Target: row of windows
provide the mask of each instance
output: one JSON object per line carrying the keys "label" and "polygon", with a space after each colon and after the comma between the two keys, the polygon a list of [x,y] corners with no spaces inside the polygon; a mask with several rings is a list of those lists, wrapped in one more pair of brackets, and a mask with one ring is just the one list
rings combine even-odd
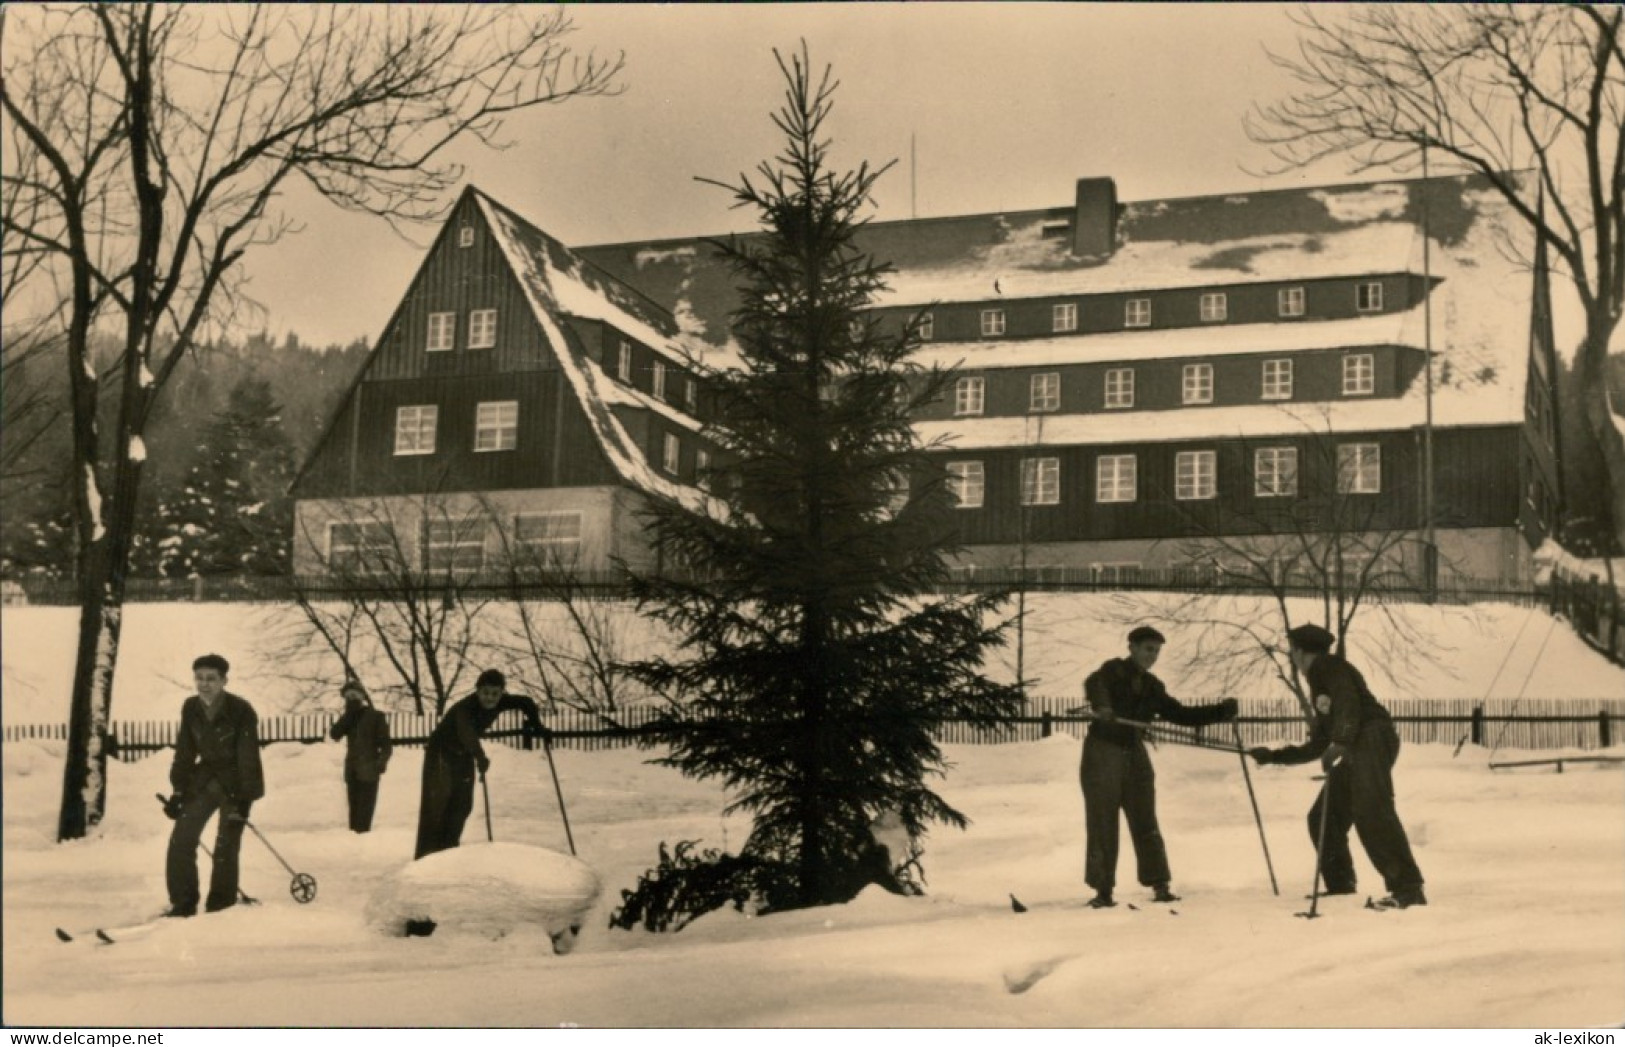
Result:
{"label": "row of windows", "polygon": [[[397,407],[393,453],[397,456],[418,456],[435,454],[437,443],[438,405],[406,405]],[[517,444],[518,418],[518,401],[479,402],[476,407],[474,451],[483,452],[514,450]]]}
{"label": "row of windows", "polygon": [[[1212,363],[1183,364],[1181,381],[1182,405],[1211,404],[1214,398],[1214,377]],[[1342,360],[1342,394],[1347,395],[1370,395],[1374,393],[1375,358],[1370,354],[1348,354]],[[1289,359],[1270,359],[1262,362],[1262,399],[1267,400],[1287,400],[1293,396],[1293,361]],[[1109,368],[1105,373],[1103,407],[1110,409],[1132,408],[1135,403],[1135,368]],[[1060,409],[1061,376],[1057,371],[1030,375],[1028,409],[1032,412],[1052,412]],[[979,416],[985,411],[986,380],[985,376],[966,376],[958,379],[955,387],[954,412],[955,416]]]}
{"label": "row of windows", "polygon": [[[691,415],[697,410],[698,392],[698,383],[691,377],[686,376],[657,357],[653,362],[651,374],[652,395],[658,400],[669,403],[674,402],[670,394],[672,388],[681,384],[683,405]],[[633,384],[633,347],[630,341],[622,338],[618,344],[616,357],[615,378],[628,385]]]}
{"label": "row of windows", "polygon": [[[1256,449],[1253,464],[1254,496],[1261,498],[1289,498],[1298,495],[1298,450],[1294,446]],[[1344,494],[1376,494],[1381,492],[1381,448],[1377,443],[1342,444],[1337,447],[1338,491]],[[1207,500],[1217,497],[1217,451],[1178,451],[1175,456],[1175,499],[1180,500]],[[1126,503],[1138,500],[1137,454],[1107,455],[1096,458],[1095,502],[1102,503]],[[1055,457],[1022,458],[1020,503],[1027,506],[1059,504],[1061,484],[1060,459]],[[947,462],[948,484],[958,508],[973,509],[984,506],[986,486],[985,464],[977,459]]]}
{"label": "row of windows", "polygon": [[[467,346],[470,350],[493,348],[496,344],[498,309],[474,309],[468,314],[467,337]],[[431,312],[428,317],[426,350],[430,352],[450,351],[454,349],[458,314],[454,312]]]}
{"label": "row of windows", "polygon": [[[517,401],[495,401],[476,404],[474,452],[513,451],[517,445],[519,406]],[[397,456],[434,455],[437,444],[438,405],[406,405],[397,407],[393,453]],[[681,441],[677,434],[667,433],[663,436],[661,468],[674,477],[680,473]],[[696,451],[696,467],[701,472],[702,487],[710,465],[710,455],[704,448]]]}
{"label": "row of windows", "polygon": [[[391,523],[379,521],[330,523],[328,533],[328,563],[333,569],[359,573],[377,573],[404,568],[405,551]],[[528,561],[550,564],[572,564],[579,555],[583,530],[581,511],[518,513],[512,520],[511,542],[499,543]],[[420,562],[426,570],[481,570],[485,565],[488,525],[483,516],[460,520],[438,518],[424,521],[419,534]]]}
{"label": "row of windows", "polygon": [[[1228,294],[1224,292],[1206,292],[1199,295],[1199,313],[1201,321],[1210,323],[1227,321],[1228,317]],[[1355,307],[1357,312],[1380,312],[1383,308],[1383,284],[1379,281],[1362,281],[1355,286]],[[1305,313],[1305,289],[1299,286],[1279,289],[1277,293],[1277,316],[1284,318],[1302,317]],[[1152,323],[1152,298],[1129,298],[1124,304],[1123,327],[1128,328],[1150,327]],[[1051,309],[1051,330],[1054,334],[1078,331],[1080,314],[1077,302],[1055,303]],[[1007,314],[1004,308],[990,307],[980,310],[980,334],[984,337],[1001,337],[1007,332]],[[920,316],[918,324],[920,338],[929,341],[935,338],[933,313],[927,312]]]}

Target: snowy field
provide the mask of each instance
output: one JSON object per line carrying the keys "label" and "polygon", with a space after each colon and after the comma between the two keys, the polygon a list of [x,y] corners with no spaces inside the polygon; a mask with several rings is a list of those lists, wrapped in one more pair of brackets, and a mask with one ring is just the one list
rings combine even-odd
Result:
{"label": "snowy field", "polygon": [[[1165,748],[1156,754],[1162,819],[1182,903],[1152,906],[1123,857],[1118,909],[1097,912],[1083,907],[1081,801],[1076,788],[1077,741],[1061,735],[1043,742],[952,747],[943,794],[974,821],[968,832],[938,831],[927,843],[928,897],[905,899],[870,890],[848,905],[753,918],[722,910],[673,935],[608,930],[606,915],[666,839],[737,845],[746,825],[721,820],[719,792],[644,763],[636,750],[556,754],[579,854],[599,872],[606,888],[572,955],[555,956],[544,932],[521,927],[501,938],[444,925],[430,938],[384,937],[365,920],[373,890],[410,859],[421,754],[401,751],[384,783],[376,831],[361,837],[345,831],[340,744],[270,746],[265,757],[269,792],[254,818],[294,868],[318,878],[318,898],[301,906],[288,895],[289,876],[251,835],[244,843],[243,887],[264,904],[172,924],[124,945],[59,944],[51,932],[142,918],[162,906],[165,820],[151,794],[164,788],[164,758],[113,767],[111,814],[97,838],[61,847],[52,843],[61,751],[54,743],[9,743],[4,754],[4,1020],[8,1025],[229,1026],[942,1027],[1248,1028],[1313,1027],[1577,1028],[1615,1025],[1625,1018],[1625,770],[1598,765],[1516,772],[1488,770],[1484,750],[1414,745],[1400,757],[1397,800],[1427,880],[1431,906],[1399,913],[1367,913],[1353,897],[1323,900],[1319,920],[1300,919],[1313,867],[1302,815],[1316,793],[1308,767],[1253,770],[1282,895],[1272,896],[1237,759],[1218,752]],[[565,849],[564,836],[543,756],[493,746],[492,820],[497,841]],[[484,820],[477,808],[464,842],[483,844]],[[1355,846],[1364,892],[1381,885]],[[1012,892],[1030,909],[1014,914]]]}
{"label": "snowy field", "polygon": [[[1159,804],[1181,902],[1167,910],[1134,885],[1126,844],[1116,910],[1086,910],[1077,740],[1063,735],[1041,742],[949,747],[951,769],[938,789],[973,821],[968,832],[939,829],[926,843],[927,897],[908,900],[873,891],[844,906],[759,917],[720,911],[673,935],[608,930],[607,915],[667,841],[737,848],[749,825],[721,817],[721,790],[646,764],[638,750],[555,753],[576,846],[605,888],[572,954],[555,955],[543,930],[441,927],[432,938],[390,938],[367,923],[368,901],[411,856],[422,753],[400,750],[384,783],[375,832],[356,837],[345,826],[341,744],[273,744],[265,753],[268,793],[254,820],[293,867],[320,881],[313,904],[294,903],[287,873],[251,834],[244,842],[243,886],[264,905],[176,923],[116,946],[56,942],[53,927],[78,931],[141,919],[164,907],[163,852],[169,826],[152,794],[166,790],[167,756],[110,767],[110,815],[91,840],[54,844],[62,743],[12,742],[3,747],[4,1021],[9,1025],[236,1026],[821,1028],[1586,1028],[1625,1021],[1625,770],[1615,763],[1491,772],[1486,749],[1410,745],[1397,769],[1398,804],[1428,883],[1429,908],[1378,915],[1359,906],[1382,886],[1355,844],[1363,896],[1323,901],[1320,920],[1301,920],[1313,866],[1303,815],[1317,792],[1310,767],[1252,769],[1282,894],[1272,895],[1237,758],[1223,753],[1168,747],[1157,753]],[[1366,619],[1353,651],[1382,699],[1570,697],[1586,708],[1625,693],[1625,676],[1542,612],[1490,604],[1473,609],[1403,609],[1432,642],[1433,660],[1407,659],[1388,622]],[[141,604],[129,609],[115,699],[115,719],[174,718],[196,653],[217,649],[234,661],[231,684],[268,716],[297,705],[272,608]],[[1026,659],[1044,694],[1076,694],[1082,674],[1121,652],[1125,618],[1176,608],[1174,597],[1034,596]],[[71,676],[73,610],[7,607],[1,615],[5,723],[60,722]],[[492,821],[497,842],[567,849],[543,756],[493,745]],[[1281,696],[1270,680],[1220,681],[1197,659],[1195,628],[1173,630],[1159,670],[1175,695]],[[1233,600],[1212,609],[1218,618],[1267,613]],[[463,837],[471,847],[485,840],[478,807]],[[629,624],[632,646],[658,642]],[[1012,892],[1030,909],[1012,913]]]}

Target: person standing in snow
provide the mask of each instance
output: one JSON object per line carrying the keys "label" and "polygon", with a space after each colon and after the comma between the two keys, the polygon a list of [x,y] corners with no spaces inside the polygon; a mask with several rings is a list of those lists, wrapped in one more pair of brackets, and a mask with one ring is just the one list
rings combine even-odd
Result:
{"label": "person standing in snow", "polygon": [[1389,712],[1374,698],[1360,672],[1340,656],[1329,653],[1335,638],[1326,629],[1310,624],[1288,631],[1289,656],[1313,697],[1314,721],[1308,742],[1279,749],[1257,747],[1248,752],[1260,764],[1303,764],[1319,758],[1328,778],[1308,817],[1309,836],[1320,852],[1320,873],[1327,895],[1354,894],[1357,888],[1356,875],[1348,843],[1349,828],[1355,828],[1371,861],[1383,877],[1389,895],[1373,906],[1397,910],[1426,904],[1423,881],[1395,807],[1392,773],[1401,744]]}
{"label": "person standing in snow", "polygon": [[230,907],[238,901],[238,862],[242,835],[253,803],[264,796],[264,778],[261,764],[256,714],[249,702],[225,690],[230,663],[218,654],[205,654],[192,663],[197,694],[184,700],[170,779],[173,792],[164,809],[175,822],[169,839],[166,861],[166,879],[170,905],[165,916],[188,917],[196,914],[200,892],[196,852],[209,817],[219,812],[206,911],[213,912]]}
{"label": "person standing in snow", "polygon": [[525,730],[527,737],[542,737],[549,734],[541,722],[537,703],[529,697],[505,694],[505,677],[499,670],[487,669],[478,677],[475,693],[454,703],[432,733],[426,747],[415,858],[459,846],[463,828],[474,805],[475,773],[482,778],[490,765],[480,739],[503,711],[518,709],[525,714]]}
{"label": "person standing in snow", "polygon": [[352,679],[346,682],[341,692],[345,702],[345,710],[328,732],[333,739],[347,738],[344,778],[347,792],[350,829],[357,834],[370,831],[376,806],[381,776],[386,772],[392,749],[389,725],[383,713],[374,708],[366,691],[359,681]]}
{"label": "person standing in snow", "polygon": [[1232,698],[1206,706],[1185,706],[1170,696],[1162,683],[1151,671],[1165,642],[1163,634],[1149,626],[1140,626],[1128,633],[1128,656],[1109,660],[1084,680],[1084,691],[1093,720],[1083,746],[1080,776],[1086,815],[1086,884],[1096,892],[1088,904],[1093,908],[1113,907],[1121,818],[1126,819],[1136,857],[1138,882],[1153,889],[1155,902],[1178,901],[1171,889],[1171,872],[1155,809],[1155,775],[1143,737],[1143,729],[1116,722],[1120,719],[1146,724],[1159,717],[1183,726],[1204,726],[1235,717],[1238,703]]}

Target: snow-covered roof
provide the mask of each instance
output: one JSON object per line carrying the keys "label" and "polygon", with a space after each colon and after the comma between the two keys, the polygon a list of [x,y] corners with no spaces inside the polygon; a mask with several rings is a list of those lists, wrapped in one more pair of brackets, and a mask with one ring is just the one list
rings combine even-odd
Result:
{"label": "snow-covered roof", "polygon": [[[1117,212],[1117,248],[1104,258],[1071,255],[1073,208],[871,223],[857,234],[859,247],[896,269],[876,307],[905,307],[1064,295],[1081,295],[1402,274],[1432,277],[1429,305],[1348,320],[1303,320],[929,344],[919,353],[921,362],[984,368],[1383,346],[1433,349],[1433,410],[1438,426],[1521,423],[1533,307],[1532,236],[1510,207],[1481,178],[1450,177],[1126,203]],[[577,252],[689,318],[688,327],[718,348],[727,346],[729,313],[737,304],[726,266],[712,247],[697,240],[577,248]],[[1159,434],[1185,430],[1196,436],[1291,430],[1278,403],[1251,406],[1049,417],[1044,433],[1108,434],[1153,422]],[[1420,374],[1398,398],[1327,405],[1342,426],[1410,428],[1424,423],[1427,383]],[[992,447],[1026,424],[1021,418],[922,423],[921,435],[953,432]]]}
{"label": "snow-covered roof", "polygon": [[[719,504],[702,490],[672,480],[653,469],[639,446],[611,409],[610,404],[628,404],[650,408],[676,420],[682,417],[675,411],[612,380],[588,356],[563,317],[567,315],[599,319],[673,356],[668,339],[634,311],[633,292],[594,270],[561,245],[482,194],[474,194],[504,254],[524,290],[536,320],[555,351],[559,364],[609,462],[623,479],[640,490],[678,502],[698,512],[720,512]],[[695,425],[690,419],[682,423],[691,430]]]}

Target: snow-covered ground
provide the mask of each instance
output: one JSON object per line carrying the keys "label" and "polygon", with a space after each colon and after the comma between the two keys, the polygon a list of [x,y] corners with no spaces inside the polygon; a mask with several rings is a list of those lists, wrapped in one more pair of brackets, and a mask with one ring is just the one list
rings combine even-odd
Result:
{"label": "snow-covered ground", "polygon": [[[648,752],[555,752],[576,846],[604,886],[573,953],[556,956],[544,928],[443,925],[431,938],[390,938],[367,921],[367,904],[412,856],[422,753],[399,750],[383,786],[375,832],[359,837],[345,830],[341,744],[273,744],[265,752],[268,793],[254,820],[286,859],[321,885],[311,905],[290,898],[288,873],[251,834],[244,842],[243,886],[264,905],[171,924],[122,945],[58,944],[52,932],[139,920],[164,906],[163,853],[169,826],[152,794],[167,790],[165,756],[110,767],[110,814],[91,840],[54,843],[62,744],[10,742],[2,750],[4,1022],[48,1026],[439,1026],[1138,1028],[1595,1027],[1625,1020],[1625,772],[1617,763],[1491,771],[1485,749],[1409,745],[1397,770],[1398,803],[1429,885],[1429,908],[1376,915],[1348,897],[1323,901],[1320,920],[1299,919],[1313,868],[1304,815],[1316,792],[1309,767],[1252,769],[1282,894],[1272,896],[1238,761],[1225,753],[1168,747],[1157,753],[1160,810],[1182,901],[1171,910],[1147,903],[1125,844],[1116,910],[1084,909],[1077,740],[1063,735],[1040,742],[950,747],[941,792],[973,821],[968,832],[938,830],[926,843],[927,896],[908,900],[873,891],[844,906],[759,917],[719,911],[674,936],[608,930],[607,916],[668,841],[737,848],[749,825],[723,816],[720,789],[644,763]],[[1594,712],[1596,699],[1625,695],[1625,675],[1539,610],[1491,604],[1471,609],[1402,608],[1398,625],[1369,610],[1352,647],[1383,699],[1572,697]],[[116,719],[174,718],[196,653],[217,649],[234,661],[231,683],[268,716],[300,698],[267,607],[135,605],[128,612],[115,701]],[[1182,611],[1175,596],[1032,596],[1025,658],[1042,694],[1075,694],[1082,674],[1122,649],[1126,620]],[[5,723],[60,722],[71,677],[73,610],[7,607],[2,614]],[[552,782],[542,755],[493,746],[492,821],[497,842],[567,850]],[[1261,676],[1223,691],[1194,624],[1172,628],[1160,672],[1179,696],[1279,697],[1279,685]],[[1242,600],[1208,606],[1209,618],[1245,621],[1270,612]],[[1433,659],[1406,658],[1404,636],[1426,635]],[[1382,888],[1355,843],[1364,892]],[[658,639],[628,625],[627,646],[649,649]],[[464,841],[484,840],[484,814],[476,808]],[[1012,652],[1002,652],[993,671],[1008,675]],[[1030,911],[1011,912],[1012,892]]]}
{"label": "snow-covered ground", "polygon": [[[1466,607],[1413,605],[1368,606],[1359,613],[1351,639],[1351,656],[1384,700],[1570,698],[1594,713],[1597,700],[1625,697],[1625,669],[1610,663],[1544,610],[1494,602]],[[312,642],[298,643],[294,611],[275,604],[134,604],[127,606],[114,688],[114,721],[174,720],[190,688],[192,658],[213,650],[231,659],[230,687],[251,701],[261,716],[312,710],[310,679],[326,680],[315,707],[338,713],[339,661]],[[1033,694],[1062,697],[1080,694],[1081,679],[1106,659],[1123,655],[1127,630],[1138,621],[1153,621],[1170,637],[1158,670],[1175,696],[1198,698],[1225,694],[1248,698],[1284,698],[1287,692],[1268,673],[1255,671],[1236,676],[1211,655],[1213,647],[1234,634],[1197,619],[1259,627],[1268,638],[1279,622],[1271,601],[1254,597],[1195,598],[1161,593],[1040,593],[1028,595],[1024,669]],[[77,609],[11,606],[0,609],[1,723],[44,724],[65,722],[72,680]],[[642,657],[666,646],[654,623],[626,605],[615,605],[612,630],[621,657]],[[507,670],[513,690],[539,694],[523,665],[486,648],[464,672],[458,694],[470,691],[479,667],[495,663]],[[391,672],[358,639],[354,656],[379,704],[389,705]],[[482,639],[492,645],[514,624],[511,606],[492,604],[482,612]],[[991,653],[989,672],[1003,679],[1014,679],[1015,634],[1008,647]],[[548,635],[570,642],[558,605],[541,605],[536,620],[559,623]],[[1290,601],[1295,622],[1321,620],[1313,600]]]}
{"label": "snow-covered ground", "polygon": [[[500,938],[443,925],[431,938],[385,937],[367,923],[367,899],[411,857],[420,753],[400,752],[384,783],[376,831],[360,837],[345,830],[340,745],[275,745],[266,750],[268,792],[254,819],[293,867],[319,879],[318,898],[301,906],[288,895],[289,875],[251,835],[244,843],[243,886],[264,904],[181,922],[118,946],[55,942],[53,927],[81,930],[141,917],[162,906],[165,820],[151,794],[164,788],[164,758],[113,767],[111,814],[97,837],[61,847],[51,842],[61,751],[55,743],[11,743],[4,747],[4,1020],[8,1025],[235,1026],[940,1027],[1324,1027],[1575,1028],[1619,1024],[1625,1010],[1625,826],[1620,765],[1492,772],[1482,750],[1410,746],[1398,767],[1398,803],[1429,885],[1429,908],[1374,914],[1346,896],[1322,901],[1319,920],[1299,919],[1313,868],[1303,814],[1317,791],[1308,767],[1253,770],[1282,895],[1272,896],[1237,759],[1218,752],[1165,748],[1157,754],[1161,814],[1182,903],[1150,905],[1124,854],[1117,909],[1083,908],[1081,803],[1075,782],[1079,743],[1062,735],[1042,742],[951,747],[943,794],[973,820],[968,832],[940,830],[926,842],[927,897],[906,899],[871,890],[847,905],[759,917],[719,911],[674,935],[608,930],[606,915],[654,858],[659,840],[738,845],[746,825],[720,818],[720,792],[645,763],[636,750],[555,754],[576,844],[606,888],[571,955],[555,955],[545,931],[522,928]],[[542,755],[493,747],[492,820],[497,840],[563,850],[566,843]],[[483,814],[476,809],[464,840],[483,841]],[[1381,887],[1356,847],[1364,891]],[[1029,908],[1014,914],[1012,892]]]}

